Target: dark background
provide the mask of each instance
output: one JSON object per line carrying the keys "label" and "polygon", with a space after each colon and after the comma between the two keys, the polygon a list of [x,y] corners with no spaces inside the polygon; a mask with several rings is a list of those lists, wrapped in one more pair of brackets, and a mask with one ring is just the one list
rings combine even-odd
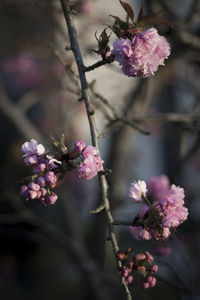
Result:
{"label": "dark background", "polygon": [[[77,101],[79,94],[78,80],[72,54],[64,49],[68,42],[68,35],[58,0],[1,0],[0,5],[0,162],[1,170],[0,193],[0,296],[1,300],[50,299],[125,299],[119,281],[111,247],[107,239],[107,226],[104,214],[90,215],[88,210],[96,208],[100,200],[97,177],[90,181],[79,180],[76,171],[67,174],[56,189],[59,199],[53,207],[44,207],[35,201],[26,202],[18,195],[24,176],[30,175],[31,170],[23,164],[21,145],[33,137],[52,151],[49,133],[58,138],[64,131],[67,145],[70,149],[76,139],[85,139],[90,145],[89,130],[83,104]],[[171,46],[171,54],[164,67],[148,79],[125,79],[116,63],[104,67],[105,76],[111,72],[110,85],[106,90],[99,79],[98,90],[92,84],[91,91],[96,112],[99,130],[107,133],[106,138],[99,140],[106,167],[112,169],[112,173],[108,176],[111,205],[114,216],[120,219],[129,220],[135,216],[138,207],[130,203],[127,196],[130,182],[139,179],[148,180],[150,176],[166,174],[172,183],[184,187],[186,194],[186,205],[189,210],[189,218],[168,241],[159,245],[152,242],[143,242],[135,240],[127,228],[116,228],[122,251],[131,246],[135,253],[161,246],[172,247],[172,253],[167,256],[154,256],[159,267],[159,278],[156,287],[147,291],[142,290],[136,277],[130,287],[133,292],[134,299],[200,299],[199,286],[200,260],[199,224],[200,212],[200,151],[199,147],[200,121],[199,107],[200,99],[200,2],[195,0],[146,0],[145,5],[145,12],[159,12],[173,24],[172,28],[166,25],[159,27],[159,33],[165,35]],[[77,1],[73,8],[77,12],[74,16],[83,57],[94,62],[100,59],[91,51],[97,47],[93,33],[111,20],[107,16],[116,8],[124,15],[118,1],[94,1]],[[130,120],[136,121],[139,127],[152,132],[148,137],[121,122],[109,122],[114,117],[113,109]],[[101,100],[107,97],[109,89],[115,91],[115,86],[124,91],[122,100],[117,92],[111,99],[106,99],[113,105],[111,109]],[[133,7],[138,11],[141,1],[133,1]],[[91,76],[95,79],[98,69]],[[119,76],[123,77],[123,85]]]}

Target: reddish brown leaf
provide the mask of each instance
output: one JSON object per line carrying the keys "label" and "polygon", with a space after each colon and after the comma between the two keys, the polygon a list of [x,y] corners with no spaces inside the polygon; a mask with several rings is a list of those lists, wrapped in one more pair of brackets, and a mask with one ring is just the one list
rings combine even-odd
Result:
{"label": "reddish brown leaf", "polygon": [[139,22],[143,19],[144,15],[144,2],[143,2],[140,10],[138,16],[137,22]]}
{"label": "reddish brown leaf", "polygon": [[133,22],[134,18],[134,12],[132,8],[129,4],[125,2],[120,0],[120,3],[122,7],[123,7],[127,14],[127,17],[131,19]]}
{"label": "reddish brown leaf", "polygon": [[172,26],[167,19],[163,18],[159,18],[155,16],[157,15],[150,14],[152,15],[148,15],[143,18],[138,24],[140,26],[144,27],[150,25],[154,26],[155,25],[167,24],[171,26]]}

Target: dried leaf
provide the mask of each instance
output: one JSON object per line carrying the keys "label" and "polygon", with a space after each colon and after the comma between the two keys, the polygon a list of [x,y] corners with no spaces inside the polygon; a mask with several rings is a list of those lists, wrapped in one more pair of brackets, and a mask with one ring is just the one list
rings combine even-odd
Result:
{"label": "dried leaf", "polygon": [[120,3],[122,7],[123,7],[127,14],[127,18],[130,18],[133,22],[134,18],[134,12],[131,6],[129,6],[131,5],[125,2],[120,0]]}

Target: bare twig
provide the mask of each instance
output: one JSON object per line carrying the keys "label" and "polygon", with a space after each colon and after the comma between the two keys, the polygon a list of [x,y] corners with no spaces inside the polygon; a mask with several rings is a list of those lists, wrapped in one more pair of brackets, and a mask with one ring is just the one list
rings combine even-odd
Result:
{"label": "bare twig", "polygon": [[[76,36],[76,32],[71,18],[69,1],[60,0],[68,30],[70,40],[70,44],[75,58],[79,73],[82,93],[82,97],[84,100],[87,114],[90,127],[90,131],[92,140],[93,147],[94,145],[99,153],[98,140],[98,136],[96,128],[93,110],[89,96],[87,83],[85,75],[85,69],[79,47]],[[105,210],[108,224],[109,234],[112,245],[113,250],[119,270],[122,266],[121,262],[117,256],[119,249],[117,242],[116,236],[114,232],[113,224],[113,220],[110,209],[110,204],[108,198],[108,185],[105,174],[99,174],[99,180],[100,188],[102,196],[102,201],[105,206]],[[126,298],[129,300],[133,299],[128,287],[123,277],[121,277],[121,283],[126,293]]]}
{"label": "bare twig", "polygon": [[90,66],[86,67],[84,67],[84,71],[87,72],[88,72],[97,68],[106,64],[112,63],[113,61],[113,59],[111,59],[107,58],[109,59],[104,59],[100,61],[99,61],[96,63]]}
{"label": "bare twig", "polygon": [[121,226],[119,225],[126,226],[142,226],[143,224],[143,222],[139,223],[141,222],[137,222],[137,223],[133,221],[129,222],[131,221],[127,222],[129,221],[122,221],[114,220],[113,223],[113,225],[115,225],[119,226],[117,225]]}
{"label": "bare twig", "polygon": [[114,55],[110,55],[110,56],[106,58],[102,58],[102,60],[97,62],[90,66],[86,67],[84,67],[84,71],[87,72],[95,69],[106,64],[109,64],[113,62],[114,60]]}

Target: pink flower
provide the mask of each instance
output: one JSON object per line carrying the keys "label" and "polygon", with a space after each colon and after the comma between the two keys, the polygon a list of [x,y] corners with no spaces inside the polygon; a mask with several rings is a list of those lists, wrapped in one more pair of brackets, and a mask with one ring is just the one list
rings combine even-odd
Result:
{"label": "pink flower", "polygon": [[40,156],[44,154],[45,150],[44,146],[41,144],[37,144],[39,143],[35,140],[33,139],[32,138],[30,142],[26,142],[22,145],[21,150],[25,153],[25,157],[24,161],[26,165],[29,165],[36,164],[38,160],[38,156]]}
{"label": "pink flower", "polygon": [[131,183],[131,186],[129,192],[129,198],[133,199],[136,202],[142,202],[142,196],[144,196],[145,197],[147,192],[146,183],[143,181],[139,180],[138,182],[134,181],[136,182]]}
{"label": "pink flower", "polygon": [[82,156],[85,158],[89,158],[87,157],[92,156],[98,155],[96,148],[92,146],[88,145],[88,147],[87,145],[82,153]]}
{"label": "pink flower", "polygon": [[163,226],[168,227],[175,227],[179,226],[182,222],[186,220],[188,215],[188,209],[182,205],[184,205],[184,199],[185,195],[183,189],[174,185],[172,185],[168,195],[162,200],[161,199],[160,205],[162,210],[164,214],[164,217],[162,221]]}
{"label": "pink flower", "polygon": [[148,282],[150,287],[152,287],[156,285],[156,278],[153,276],[147,276],[145,280],[147,281],[145,282]]}
{"label": "pink flower", "polygon": [[37,197],[37,192],[32,190],[29,190],[28,193],[30,199],[36,199]]}
{"label": "pink flower", "polygon": [[132,283],[133,279],[133,276],[131,275],[127,277],[126,276],[125,280],[127,284],[128,284]]}
{"label": "pink flower", "polygon": [[57,177],[53,171],[50,171],[46,173],[45,177],[47,182],[51,185],[55,185],[57,182]]}
{"label": "pink flower", "polygon": [[150,252],[145,251],[145,255],[146,255],[147,262],[151,264],[154,260],[153,256],[149,253]]}
{"label": "pink flower", "polygon": [[37,179],[37,183],[41,186],[45,186],[46,185],[46,181],[45,177],[41,176]]}
{"label": "pink flower", "polygon": [[85,141],[79,140],[74,143],[74,147],[77,152],[82,152],[85,148],[86,146],[84,142]]}
{"label": "pink flower", "polygon": [[45,150],[44,146],[41,144],[37,144],[39,143],[35,140],[33,139],[32,138],[30,142],[26,142],[22,145],[21,149],[25,154],[26,155],[35,155],[42,156],[40,155],[44,154]]}
{"label": "pink flower", "polygon": [[103,162],[100,157],[96,156],[88,156],[84,161],[79,167],[78,169],[79,173],[79,177],[84,178],[88,180],[92,178],[97,175],[98,172],[103,169],[103,165],[102,164]]}
{"label": "pink flower", "polygon": [[38,191],[39,191],[40,187],[37,183],[32,182],[31,181],[28,185],[29,190]]}
{"label": "pink flower", "polygon": [[150,232],[145,229],[142,229],[139,234],[139,236],[141,239],[150,240],[151,238],[151,234],[149,233]]}
{"label": "pink flower", "polygon": [[118,38],[114,41],[113,47],[112,54],[115,55],[115,60],[119,62],[125,75],[132,77],[147,77],[154,74],[158,69],[159,65],[164,65],[164,60],[169,56],[170,52],[170,47],[165,37],[159,35],[155,27],[136,34],[132,41],[128,39]]}
{"label": "pink flower", "polygon": [[39,158],[35,155],[27,155],[26,157],[25,155],[24,162],[26,165],[32,165],[37,163],[38,159]]}
{"label": "pink flower", "polygon": [[58,196],[53,192],[51,192],[51,195],[45,199],[46,204],[51,204],[51,205],[55,204],[56,200],[57,202]]}

